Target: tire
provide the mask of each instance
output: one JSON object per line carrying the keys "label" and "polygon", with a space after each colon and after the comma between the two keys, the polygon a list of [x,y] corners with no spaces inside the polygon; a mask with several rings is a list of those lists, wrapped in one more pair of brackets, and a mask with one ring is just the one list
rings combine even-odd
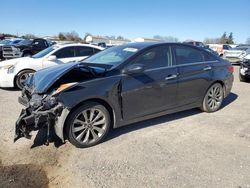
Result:
{"label": "tire", "polygon": [[89,102],[79,107],[70,114],[68,119],[66,123],[66,128],[65,130],[66,136],[70,142],[70,143],[79,148],[84,148],[93,146],[103,141],[103,140],[108,133],[109,131],[111,122],[110,115],[107,109],[102,105],[98,103],[94,102]]}
{"label": "tire", "polygon": [[19,73],[18,74],[16,77],[15,82],[15,86],[20,89],[22,89],[24,86],[24,82],[26,78],[27,80],[28,75],[33,73],[36,71],[30,70],[24,70]]}
{"label": "tire", "polygon": [[239,80],[242,82],[247,82],[249,80],[247,78],[239,73]]}
{"label": "tire", "polygon": [[209,113],[217,111],[220,108],[224,98],[224,93],[222,85],[220,83],[216,83],[209,87],[209,89],[207,91],[202,103],[201,110]]}
{"label": "tire", "polygon": [[31,53],[27,52],[26,52],[21,56],[26,57],[31,57],[33,55]]}

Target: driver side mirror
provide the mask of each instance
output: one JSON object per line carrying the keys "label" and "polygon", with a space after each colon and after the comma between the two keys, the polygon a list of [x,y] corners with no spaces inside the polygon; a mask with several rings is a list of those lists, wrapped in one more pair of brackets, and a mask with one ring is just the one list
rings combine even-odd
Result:
{"label": "driver side mirror", "polygon": [[131,65],[130,65],[124,69],[123,69],[122,73],[125,74],[136,74],[141,73],[145,70],[144,65],[140,64],[133,64]]}
{"label": "driver side mirror", "polygon": [[54,55],[51,55],[46,59],[49,61],[54,61],[58,58]]}

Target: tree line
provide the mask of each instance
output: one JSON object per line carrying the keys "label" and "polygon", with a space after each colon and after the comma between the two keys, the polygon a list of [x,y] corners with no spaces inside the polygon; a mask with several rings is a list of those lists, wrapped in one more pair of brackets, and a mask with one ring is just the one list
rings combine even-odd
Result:
{"label": "tree line", "polygon": [[[231,31],[228,35],[226,32],[224,32],[221,37],[213,38],[205,38],[203,42],[207,44],[213,44],[211,43],[218,44],[233,44],[235,43],[233,35],[233,34]],[[84,42],[86,36],[91,35],[91,33],[85,33],[85,37],[83,38],[81,38],[77,32],[73,31],[69,32],[58,32],[60,33],[56,36],[59,40],[63,41],[67,41]],[[31,39],[38,38],[36,35],[32,34],[27,34],[20,36],[14,35],[12,34],[0,33],[1,36],[8,37],[13,37],[18,38],[18,37],[26,39]],[[173,36],[166,36],[156,35],[152,38],[162,40],[168,42],[179,42],[179,39]],[[115,35],[107,36],[109,35],[103,37],[110,39],[125,40],[129,40],[122,36],[113,36]],[[246,44],[250,44],[250,37],[246,39]]]}

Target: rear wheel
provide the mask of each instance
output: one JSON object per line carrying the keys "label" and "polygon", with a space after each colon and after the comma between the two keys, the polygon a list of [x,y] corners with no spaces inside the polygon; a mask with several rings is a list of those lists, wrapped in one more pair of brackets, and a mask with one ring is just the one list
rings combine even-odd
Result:
{"label": "rear wheel", "polygon": [[23,57],[31,57],[33,55],[31,53],[27,52],[26,51],[23,55]]}
{"label": "rear wheel", "polygon": [[203,101],[202,105],[201,110],[207,112],[214,112],[218,110],[220,108],[224,98],[224,94],[222,85],[218,83],[215,83],[209,88],[203,100]]}
{"label": "rear wheel", "polygon": [[31,74],[35,72],[36,71],[30,70],[26,70],[22,71],[19,73],[18,74],[16,77],[15,81],[15,85],[20,89],[22,89],[24,86],[26,80],[29,76]]}
{"label": "rear wheel", "polygon": [[94,102],[90,102],[83,105],[78,108],[71,114],[70,115],[68,120],[66,124],[66,135],[71,143],[77,147],[82,148],[93,146],[101,142],[108,133],[110,128],[110,116],[108,110],[102,105],[98,103]]}

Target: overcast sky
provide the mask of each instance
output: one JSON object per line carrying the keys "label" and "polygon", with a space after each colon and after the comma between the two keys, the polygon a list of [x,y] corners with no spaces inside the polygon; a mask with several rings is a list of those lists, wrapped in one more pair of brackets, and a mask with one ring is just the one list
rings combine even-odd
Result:
{"label": "overcast sky", "polygon": [[82,38],[86,32],[98,35],[108,35],[123,36],[130,39],[138,37],[151,37],[155,35],[172,36],[176,37],[180,40],[192,39],[197,40],[203,40],[207,37],[213,38],[221,36],[225,32],[233,32],[235,39],[237,43],[244,43],[250,35],[250,0],[169,0],[70,0],[66,1],[60,0],[7,0],[1,1],[0,10],[0,33],[8,33],[21,35],[30,33],[42,36],[51,35],[56,35],[60,31],[64,32],[77,31]]}

